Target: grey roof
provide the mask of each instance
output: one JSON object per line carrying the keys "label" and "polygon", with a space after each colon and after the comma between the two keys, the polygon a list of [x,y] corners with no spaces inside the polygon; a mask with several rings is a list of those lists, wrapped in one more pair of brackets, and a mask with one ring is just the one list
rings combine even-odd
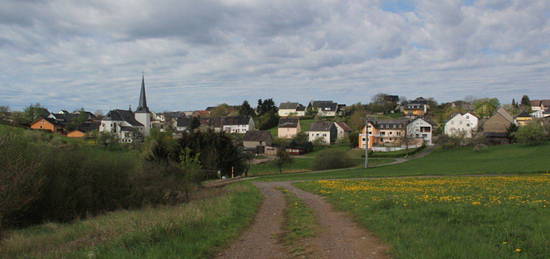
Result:
{"label": "grey roof", "polygon": [[345,131],[352,131],[352,129],[344,122],[336,122],[334,123]]}
{"label": "grey roof", "polygon": [[309,104],[314,108],[318,108],[323,110],[324,111],[336,111],[338,107],[338,104],[332,101],[313,101]]}
{"label": "grey roof", "polygon": [[146,96],[144,80],[144,75],[142,78],[142,82],[139,100],[139,105],[136,111],[136,112],[141,113],[146,113],[150,112],[148,106],[147,108]]}
{"label": "grey roof", "polygon": [[262,131],[248,130],[243,137],[243,141],[270,141],[272,140],[272,136],[270,132],[268,131]]}
{"label": "grey roof", "polygon": [[291,102],[285,102],[280,104],[279,109],[294,109],[298,111],[304,111],[305,109],[305,107],[299,103]]}
{"label": "grey roof", "polygon": [[503,117],[510,122],[513,122],[514,121],[513,117],[502,107],[498,109],[497,112],[499,114]]}
{"label": "grey roof", "polygon": [[391,129],[395,128],[399,129],[404,128],[407,126],[410,121],[411,120],[405,119],[385,119],[367,118],[367,121],[374,125],[375,128],[382,129]]}
{"label": "grey roof", "polygon": [[179,127],[189,127],[191,123],[191,119],[186,117],[178,117],[176,121],[176,126]]}
{"label": "grey roof", "polygon": [[248,116],[231,116],[227,117],[223,117],[222,120],[223,125],[248,125],[250,121],[250,117]]}
{"label": "grey roof", "polygon": [[310,131],[330,131],[333,126],[334,128],[334,124],[333,122],[325,121],[315,121],[317,122],[313,122],[310,127]]}
{"label": "grey roof", "polygon": [[295,118],[280,118],[279,121],[278,127],[281,128],[294,128],[298,127],[299,121],[299,119]]}
{"label": "grey roof", "polygon": [[77,126],[77,131],[78,130],[85,133],[88,132],[94,131],[95,130],[99,130],[100,123],[98,122],[85,122]]}
{"label": "grey roof", "polygon": [[525,111],[521,112],[518,116],[517,114],[516,118],[519,117],[531,117],[531,116],[528,112]]}
{"label": "grey roof", "polygon": [[133,112],[128,110],[122,110],[116,109],[118,110],[113,110],[108,113],[104,119],[105,120],[121,121],[125,121],[129,123],[130,125],[135,126],[143,126],[143,124],[142,124],[136,120]]}

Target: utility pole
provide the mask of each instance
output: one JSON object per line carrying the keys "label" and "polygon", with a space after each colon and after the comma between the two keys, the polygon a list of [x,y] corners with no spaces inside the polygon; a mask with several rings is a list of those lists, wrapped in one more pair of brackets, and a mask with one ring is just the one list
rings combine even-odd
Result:
{"label": "utility pole", "polygon": [[365,169],[368,168],[368,120],[366,120],[365,127],[365,156],[364,167]]}

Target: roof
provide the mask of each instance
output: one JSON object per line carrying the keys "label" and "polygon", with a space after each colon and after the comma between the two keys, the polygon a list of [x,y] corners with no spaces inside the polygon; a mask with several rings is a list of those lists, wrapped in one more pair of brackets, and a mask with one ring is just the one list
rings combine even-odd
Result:
{"label": "roof", "polygon": [[531,116],[528,112],[524,111],[522,112],[516,116],[516,118],[521,117],[528,117],[530,118]]}
{"label": "roof", "polygon": [[52,118],[42,117],[39,118],[33,122],[32,121],[31,125],[34,124],[39,121],[43,119],[56,126],[63,126],[63,123],[60,122]]}
{"label": "roof", "polygon": [[514,120],[512,116],[503,108],[502,107],[498,109],[496,113],[500,114],[503,117],[510,122],[513,122]]}
{"label": "roof", "polygon": [[299,123],[299,119],[295,118],[280,118],[279,121],[278,127],[281,128],[294,128],[298,127]]}
{"label": "roof", "polygon": [[385,119],[367,118],[367,121],[371,123],[376,128],[388,128],[386,129],[393,128],[405,128],[406,126],[410,121],[411,120],[405,119]]}
{"label": "roof", "polygon": [[344,122],[336,122],[334,123],[345,131],[352,131],[352,129]]}
{"label": "roof", "polygon": [[142,82],[139,100],[139,104],[137,109],[136,112],[139,113],[146,113],[150,112],[148,106],[147,108],[146,96],[144,80],[144,76],[142,76]]}
{"label": "roof", "polygon": [[333,122],[327,121],[314,121],[310,126],[310,131],[330,131],[334,124]]}
{"label": "roof", "polygon": [[129,123],[130,125],[135,126],[143,126],[143,124],[142,124],[136,120],[133,112],[128,110],[122,110],[116,109],[118,110],[112,110],[108,113],[104,119],[105,120],[121,121],[125,121]]}
{"label": "roof", "polygon": [[80,131],[85,133],[90,132],[95,130],[99,130],[100,123],[98,122],[85,122],[81,124],[75,128]]}
{"label": "roof", "polygon": [[248,116],[231,116],[227,117],[222,117],[222,121],[223,125],[248,125],[250,121],[250,117]]}
{"label": "roof", "polygon": [[285,102],[280,104],[279,109],[293,109],[298,111],[302,111],[306,109],[305,108],[302,104],[293,102]]}
{"label": "roof", "polygon": [[189,127],[191,123],[191,119],[186,117],[178,117],[176,120],[176,126],[179,127]]}
{"label": "roof", "polygon": [[542,99],[540,100],[531,100],[530,103],[531,101],[531,106],[539,106],[543,105],[548,107],[549,105],[550,107],[550,99]]}
{"label": "roof", "polygon": [[310,105],[314,108],[318,108],[323,110],[324,111],[336,111],[338,107],[338,104],[332,101],[311,101]]}
{"label": "roof", "polygon": [[243,137],[243,141],[270,141],[272,140],[272,136],[270,132],[268,131],[264,131],[248,130]]}

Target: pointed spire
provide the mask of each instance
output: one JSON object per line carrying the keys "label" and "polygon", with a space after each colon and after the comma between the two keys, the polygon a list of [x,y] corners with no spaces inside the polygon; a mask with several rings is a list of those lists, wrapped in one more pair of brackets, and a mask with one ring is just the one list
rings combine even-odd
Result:
{"label": "pointed spire", "polygon": [[136,111],[137,112],[144,112],[148,113],[149,111],[148,107],[147,106],[145,89],[144,76],[143,71],[142,74],[142,82],[140,95],[139,100],[139,105]]}

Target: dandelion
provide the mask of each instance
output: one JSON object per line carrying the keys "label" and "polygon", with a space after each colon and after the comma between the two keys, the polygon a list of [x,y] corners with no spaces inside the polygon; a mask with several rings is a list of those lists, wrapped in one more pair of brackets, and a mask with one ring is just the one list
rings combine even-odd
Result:
{"label": "dandelion", "polygon": [[473,204],[471,205],[481,205],[481,202],[477,201],[475,201],[471,203]]}
{"label": "dandelion", "polygon": [[518,253],[519,253],[523,250],[520,248],[516,248],[514,251]]}

